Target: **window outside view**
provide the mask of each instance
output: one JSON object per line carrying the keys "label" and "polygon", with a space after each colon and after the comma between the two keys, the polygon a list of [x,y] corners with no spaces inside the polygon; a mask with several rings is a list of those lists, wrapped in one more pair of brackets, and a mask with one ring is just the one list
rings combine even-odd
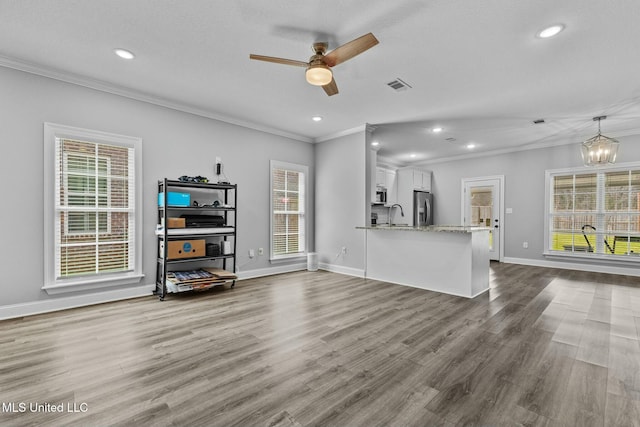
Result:
{"label": "window outside view", "polygon": [[551,176],[551,182],[550,243],[550,250],[622,256],[640,256],[640,170],[630,170],[600,171],[591,173],[555,175]]}
{"label": "window outside view", "polygon": [[304,232],[305,228],[304,219],[304,173],[297,171],[282,169],[273,169],[272,203],[273,209],[273,255],[277,256],[301,253],[305,252],[305,245]]}
{"label": "window outside view", "polygon": [[[471,218],[470,225],[475,226],[486,226],[488,227],[492,225],[493,213],[493,196],[492,187],[475,187],[471,189]],[[493,247],[493,229],[490,229],[489,234],[489,243],[490,251]]]}
{"label": "window outside view", "polygon": [[66,139],[58,139],[59,157],[58,171],[60,184],[57,204],[56,237],[57,248],[56,265],[56,277],[62,278],[80,275],[127,271],[131,269],[132,255],[133,218],[131,170],[132,150],[125,147]]}

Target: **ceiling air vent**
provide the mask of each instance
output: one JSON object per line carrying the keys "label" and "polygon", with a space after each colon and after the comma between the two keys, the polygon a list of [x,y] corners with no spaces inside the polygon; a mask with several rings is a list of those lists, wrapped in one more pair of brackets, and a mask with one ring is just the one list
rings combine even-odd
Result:
{"label": "ceiling air vent", "polygon": [[411,86],[401,79],[400,78],[396,78],[396,79],[386,84],[390,87],[396,91],[403,91],[413,87]]}
{"label": "ceiling air vent", "polygon": [[537,120],[533,120],[533,124],[541,124],[545,123],[545,120],[543,119],[535,119]]}
{"label": "ceiling air vent", "polygon": [[449,142],[453,142],[456,141],[456,138],[450,137],[446,138],[445,140]]}

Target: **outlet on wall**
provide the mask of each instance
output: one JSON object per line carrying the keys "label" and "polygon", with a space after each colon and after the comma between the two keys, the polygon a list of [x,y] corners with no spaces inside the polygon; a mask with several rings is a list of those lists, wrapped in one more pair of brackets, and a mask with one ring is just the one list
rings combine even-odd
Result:
{"label": "outlet on wall", "polygon": [[523,241],[522,247],[526,249],[528,249],[528,243],[526,240],[524,243]]}
{"label": "outlet on wall", "polygon": [[255,257],[255,253],[254,249],[249,249],[249,258],[253,258]]}

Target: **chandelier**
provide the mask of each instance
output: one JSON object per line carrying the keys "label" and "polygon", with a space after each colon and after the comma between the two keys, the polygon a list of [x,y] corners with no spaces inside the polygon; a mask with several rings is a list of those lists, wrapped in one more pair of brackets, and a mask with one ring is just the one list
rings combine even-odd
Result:
{"label": "chandelier", "polygon": [[599,116],[593,118],[593,121],[598,121],[598,134],[595,136],[583,142],[581,146],[583,162],[585,166],[592,166],[615,163],[619,145],[619,141],[615,139],[607,137],[601,134],[600,127],[600,121],[606,119],[608,116]]}

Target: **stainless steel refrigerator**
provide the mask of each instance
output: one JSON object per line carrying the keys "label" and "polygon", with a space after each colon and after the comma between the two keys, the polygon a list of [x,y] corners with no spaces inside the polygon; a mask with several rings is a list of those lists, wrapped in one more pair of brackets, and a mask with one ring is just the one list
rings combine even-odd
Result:
{"label": "stainless steel refrigerator", "polygon": [[413,198],[413,225],[418,226],[433,225],[433,196],[431,193],[422,191],[414,191]]}

